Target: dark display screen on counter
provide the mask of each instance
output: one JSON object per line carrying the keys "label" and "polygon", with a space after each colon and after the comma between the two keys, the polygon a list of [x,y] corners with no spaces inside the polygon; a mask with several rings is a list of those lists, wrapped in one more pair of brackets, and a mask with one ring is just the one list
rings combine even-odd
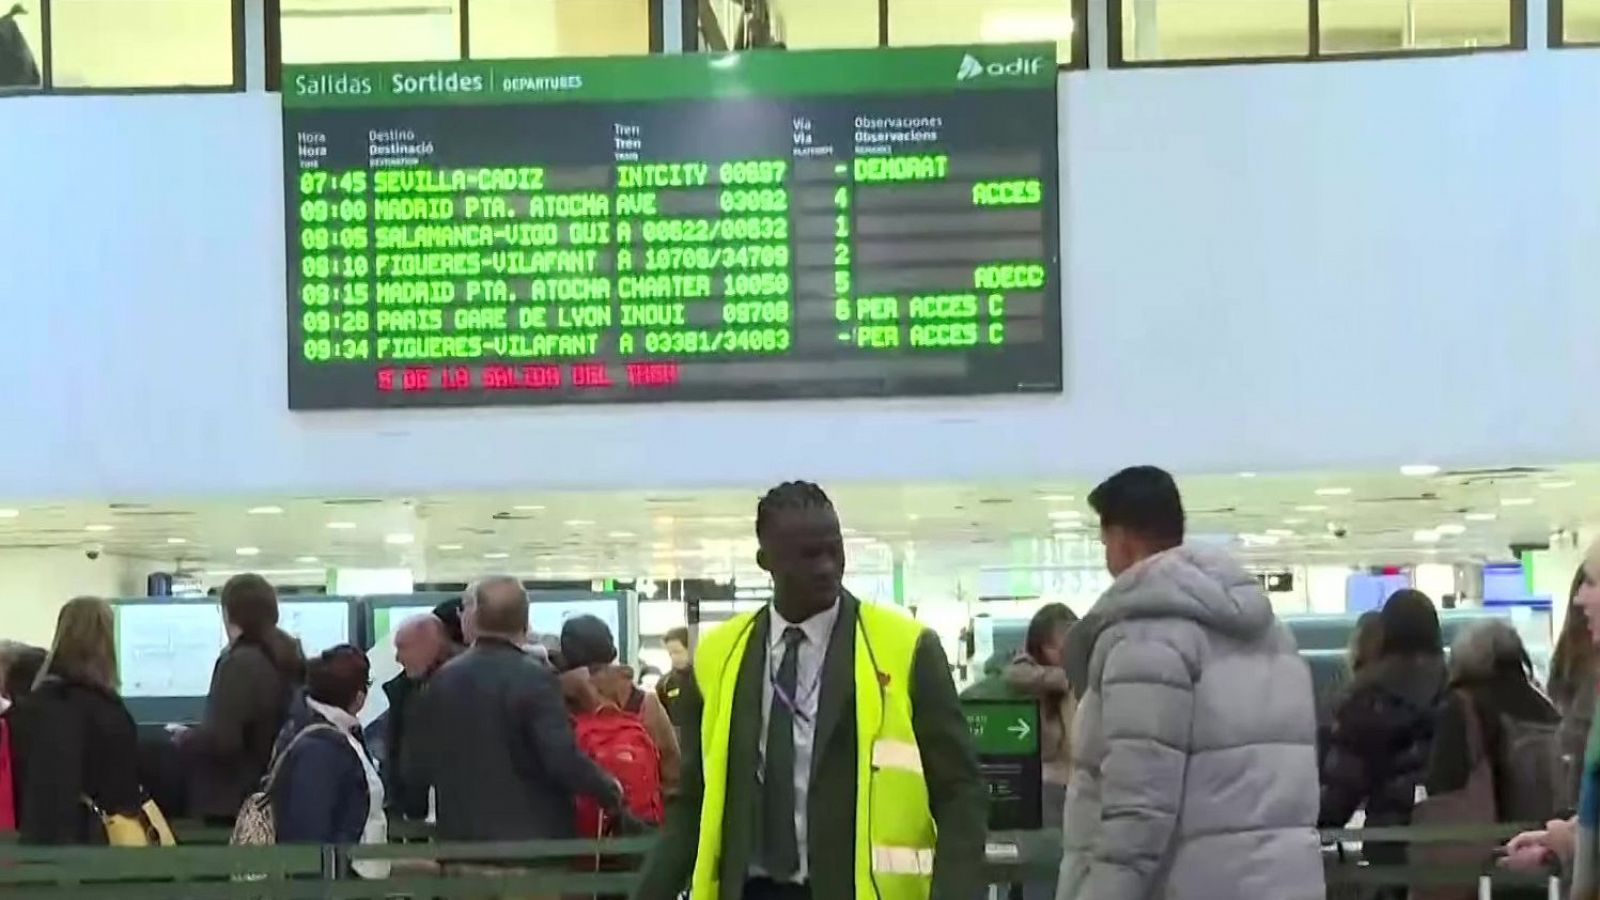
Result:
{"label": "dark display screen on counter", "polygon": [[290,405],[294,409],[1059,392],[1062,386],[1056,73],[1053,47],[1027,45],[591,59],[286,67],[284,76]]}

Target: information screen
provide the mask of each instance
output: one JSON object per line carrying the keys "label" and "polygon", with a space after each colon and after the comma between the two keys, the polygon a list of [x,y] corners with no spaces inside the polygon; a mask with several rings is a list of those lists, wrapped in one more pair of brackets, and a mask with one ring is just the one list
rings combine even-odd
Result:
{"label": "information screen", "polygon": [[286,67],[284,77],[290,406],[297,409],[614,401],[1048,392],[1062,388],[1055,55],[1050,44],[561,60]]}

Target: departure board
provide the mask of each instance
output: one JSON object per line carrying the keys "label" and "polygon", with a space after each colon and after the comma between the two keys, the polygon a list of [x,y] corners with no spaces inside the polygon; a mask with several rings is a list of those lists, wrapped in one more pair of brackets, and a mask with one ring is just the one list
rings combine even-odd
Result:
{"label": "departure board", "polygon": [[1050,44],[524,61],[290,66],[284,72],[289,404],[294,409],[1060,392],[1062,384],[1055,50]]}

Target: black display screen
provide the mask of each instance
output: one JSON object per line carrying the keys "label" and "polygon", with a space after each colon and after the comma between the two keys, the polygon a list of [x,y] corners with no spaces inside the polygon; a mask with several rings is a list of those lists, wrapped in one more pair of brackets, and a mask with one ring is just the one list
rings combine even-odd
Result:
{"label": "black display screen", "polygon": [[286,67],[284,87],[288,261],[289,402],[294,409],[583,402],[1058,392],[1062,387],[1055,68],[1052,47],[1032,45],[510,62]]}

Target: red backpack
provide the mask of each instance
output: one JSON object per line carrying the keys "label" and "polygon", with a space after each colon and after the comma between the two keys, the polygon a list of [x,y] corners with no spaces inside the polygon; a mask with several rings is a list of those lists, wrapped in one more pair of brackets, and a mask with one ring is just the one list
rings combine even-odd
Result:
{"label": "red backpack", "polygon": [[[649,824],[660,824],[665,816],[659,768],[659,753],[639,713],[620,709],[611,704],[602,704],[598,709],[575,715],[573,720],[576,742],[581,750],[621,783],[625,808],[635,817]],[[594,799],[586,795],[577,797],[577,828],[579,837],[603,837],[602,812]]]}

